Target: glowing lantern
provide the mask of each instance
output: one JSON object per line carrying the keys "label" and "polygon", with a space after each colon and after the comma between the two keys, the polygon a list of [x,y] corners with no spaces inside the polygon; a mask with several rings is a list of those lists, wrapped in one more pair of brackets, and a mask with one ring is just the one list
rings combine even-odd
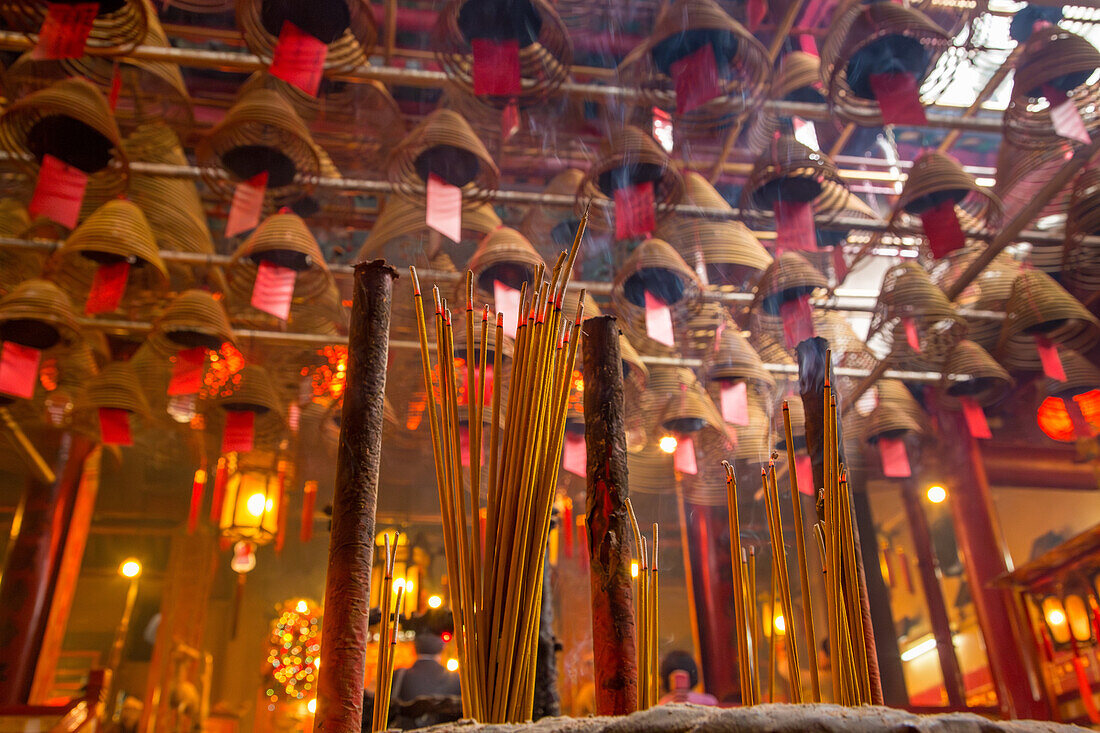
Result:
{"label": "glowing lantern", "polygon": [[271,541],[276,535],[280,495],[278,476],[276,472],[242,468],[228,477],[219,525],[222,536],[235,542],[245,541],[257,545],[262,545]]}

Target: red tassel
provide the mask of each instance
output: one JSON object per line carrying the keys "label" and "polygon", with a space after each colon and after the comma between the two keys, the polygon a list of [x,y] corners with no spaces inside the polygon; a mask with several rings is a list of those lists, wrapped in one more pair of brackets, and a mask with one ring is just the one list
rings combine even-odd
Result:
{"label": "red tassel", "polygon": [[304,486],[303,495],[302,523],[300,533],[300,541],[303,543],[309,542],[313,534],[313,518],[317,489],[317,481],[306,481]]}
{"label": "red tassel", "polygon": [[189,510],[187,529],[188,534],[193,534],[197,528],[206,482],[206,472],[205,468],[200,468],[195,472]]}
{"label": "red tassel", "polygon": [[223,457],[218,460],[211,504],[210,517],[211,522],[217,525],[220,521],[228,477],[228,467],[225,458]]}
{"label": "red tassel", "polygon": [[277,532],[275,542],[275,552],[280,555],[285,544],[286,528],[286,492],[285,488],[286,482],[286,466],[285,461],[279,461],[277,477],[278,495]]}

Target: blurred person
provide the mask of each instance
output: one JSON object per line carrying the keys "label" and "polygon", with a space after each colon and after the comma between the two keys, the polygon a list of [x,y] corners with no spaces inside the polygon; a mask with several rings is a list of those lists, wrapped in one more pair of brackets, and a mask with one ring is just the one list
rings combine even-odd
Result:
{"label": "blurred person", "polygon": [[657,704],[676,703],[690,703],[700,705],[718,705],[717,698],[707,693],[693,691],[698,684],[698,668],[692,655],[684,650],[673,650],[666,655],[660,666],[661,688],[666,693]]}

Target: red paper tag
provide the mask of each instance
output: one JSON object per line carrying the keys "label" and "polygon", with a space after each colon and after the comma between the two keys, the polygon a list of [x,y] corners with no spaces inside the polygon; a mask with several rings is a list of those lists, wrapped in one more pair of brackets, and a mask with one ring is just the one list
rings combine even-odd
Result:
{"label": "red paper tag", "polygon": [[0,393],[24,399],[33,399],[41,356],[39,350],[10,341],[5,341],[0,348]]}
{"label": "red paper tag", "polygon": [[812,319],[812,308],[809,301],[809,294],[798,298],[784,302],[780,307],[780,314],[783,321],[784,334],[787,347],[793,349],[801,342],[814,336],[815,332]]}
{"label": "red paper tag", "polygon": [[803,52],[815,57],[819,57],[818,49],[815,38],[809,34],[799,35],[799,47]]}
{"label": "red paper tag", "polygon": [[964,396],[960,398],[961,406],[968,429],[972,437],[983,439],[991,439],[992,435],[983,408],[973,398]]}
{"label": "red paper tag", "polygon": [[520,115],[518,105],[513,99],[503,109],[501,115],[501,133],[503,141],[508,141],[519,131],[520,125]]}
{"label": "red paper tag", "polygon": [[1067,378],[1058,352],[1057,345],[1045,337],[1037,335],[1035,341],[1044,374],[1049,378],[1059,381],[1065,382]]}
{"label": "red paper tag", "polygon": [[735,382],[726,381],[721,384],[720,402],[723,419],[728,423],[740,426],[745,426],[749,424],[747,394],[747,383],[743,381]]}
{"label": "red paper tag", "polygon": [[503,314],[503,329],[505,334],[510,337],[515,338],[517,331],[521,292],[499,281],[494,280],[494,305],[497,312]]}
{"label": "red paper tag", "polygon": [[91,315],[113,312],[118,308],[126,288],[130,266],[128,262],[124,261],[115,263],[98,265],[94,274],[91,287],[85,306],[85,315]]}
{"label": "red paper tag", "polygon": [[1051,108],[1050,115],[1054,131],[1060,136],[1068,139],[1087,144],[1091,142],[1090,136],[1076,104],[1071,99],[1067,99]]}
{"label": "red paper tag", "polygon": [[620,240],[635,237],[646,237],[656,228],[654,188],[651,180],[641,183],[616,189],[614,193],[616,238]]}
{"label": "red paper tag", "polygon": [[434,174],[430,174],[427,184],[426,193],[426,225],[439,232],[457,244],[461,239],[462,192],[460,188],[447,183],[440,177]]}
{"label": "red paper tag", "polygon": [[99,408],[98,414],[101,438],[102,443],[106,445],[118,445],[129,446],[133,444],[129,419],[130,415],[127,410],[115,408]]}
{"label": "red paper tag", "polygon": [[1069,400],[1063,400],[1074,429],[1075,436],[1078,438],[1088,438],[1095,437],[1096,432],[1093,427],[1085,416],[1082,407],[1082,398],[1087,398],[1087,395],[1077,395]]}
{"label": "red paper tag", "polygon": [[924,126],[928,125],[924,108],[921,102],[918,81],[912,73],[882,73],[869,75],[870,85],[880,108],[885,124]]}
{"label": "red paper tag", "polygon": [[518,41],[514,39],[499,41],[488,39],[474,39],[471,43],[473,54],[473,81],[475,94],[479,96],[512,96],[521,92],[521,82]]}
{"label": "red paper tag", "polygon": [[767,0],[748,0],[746,11],[746,26],[750,33],[754,33],[759,29],[760,25],[768,11],[768,5]]}
{"label": "red paper tag", "polygon": [[879,437],[878,444],[884,477],[902,478],[911,476],[911,469],[905,444],[903,439],[897,438]]}
{"label": "red paper tag", "polygon": [[[468,374],[464,364],[460,368],[456,362],[456,370],[461,370],[461,378],[466,396],[464,400],[460,394],[460,404],[469,404],[470,399],[475,396],[475,392],[478,387],[480,370],[475,366],[473,379],[475,383],[471,386],[466,384]],[[493,364],[490,362],[485,368],[485,379],[483,401],[483,405],[491,405],[493,385]]]}
{"label": "red paper tag", "polygon": [[251,452],[254,444],[254,429],[255,413],[250,411],[231,410],[226,412],[226,420],[221,449],[222,453],[235,452]]}
{"label": "red paper tag", "polygon": [[799,493],[811,496],[816,495],[812,470],[811,457],[807,454],[798,454],[795,460],[795,470],[798,483]]}
{"label": "red paper tag", "polygon": [[272,75],[285,81],[316,98],[323,75],[323,71],[328,48],[324,42],[303,31],[289,21],[284,21],[269,70]]}
{"label": "red paper tag", "polygon": [[685,114],[701,107],[714,98],[722,95],[723,91],[719,81],[718,69],[713,46],[707,43],[695,51],[672,63],[670,69],[676,92],[677,114]]}
{"label": "red paper tag", "polygon": [[813,205],[809,202],[775,201],[774,212],[776,219],[777,241],[776,248],[778,254],[788,250],[803,251],[816,250],[816,236]]}
{"label": "red paper tag", "polygon": [[903,325],[908,345],[916,353],[921,353],[921,345],[915,321],[911,318],[907,317],[903,319]]}
{"label": "red paper tag", "polygon": [[460,445],[461,465],[467,467],[471,465],[471,451],[469,425],[460,425],[459,431]]}
{"label": "red paper tag", "polygon": [[108,97],[108,104],[109,108],[113,113],[116,109],[118,100],[121,92],[122,84],[121,68],[119,63],[115,60],[113,68],[112,82]]}
{"label": "red paper tag", "polygon": [[645,312],[647,334],[651,339],[670,347],[675,346],[672,319],[669,307],[660,299],[649,292],[645,291]]}
{"label": "red paper tag", "polygon": [[696,475],[698,471],[694,446],[693,438],[685,436],[678,439],[677,446],[674,455],[674,467],[676,471],[687,474]]}
{"label": "red paper tag", "polygon": [[197,394],[201,391],[206,355],[206,349],[202,347],[195,347],[177,352],[170,381],[167,392],[168,396]]}
{"label": "red paper tag", "polygon": [[922,213],[921,218],[924,232],[934,257],[939,259],[954,251],[963,247],[966,239],[958,219],[954,203],[950,201],[944,201],[936,206]]}
{"label": "red paper tag", "polygon": [[235,189],[225,228],[225,237],[232,237],[255,228],[260,222],[269,172],[264,171],[248,180],[238,183]]}
{"label": "red paper tag", "polygon": [[296,280],[296,270],[280,266],[265,260],[259,263],[251,298],[251,305],[258,310],[268,313],[284,321],[288,321]]}
{"label": "red paper tag", "polygon": [[34,193],[28,209],[32,217],[43,216],[70,229],[76,228],[88,179],[87,174],[46,153],[42,161]]}
{"label": "red paper tag", "polygon": [[842,245],[835,245],[832,249],[832,258],[835,277],[837,286],[843,283],[849,271]]}
{"label": "red paper tag", "polygon": [[99,3],[79,3],[75,4],[57,3],[47,3],[47,13],[39,32],[38,42],[31,54],[32,59],[58,59],[79,58],[83,56],[86,43],[99,10]]}
{"label": "red paper tag", "polygon": [[586,476],[587,463],[586,442],[583,434],[566,431],[563,449],[563,459],[562,467],[568,472],[581,477]]}

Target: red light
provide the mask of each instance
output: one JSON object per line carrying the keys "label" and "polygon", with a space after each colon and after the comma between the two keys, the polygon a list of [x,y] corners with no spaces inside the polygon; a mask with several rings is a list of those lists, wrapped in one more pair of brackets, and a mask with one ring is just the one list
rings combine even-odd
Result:
{"label": "red light", "polygon": [[1065,442],[1073,442],[1079,437],[1088,437],[1077,433],[1095,434],[1100,426],[1100,390],[1092,390],[1072,397],[1079,413],[1076,417],[1079,422],[1083,418],[1084,422],[1079,429],[1074,424],[1074,416],[1070,414],[1066,404],[1062,399],[1055,397],[1047,397],[1038,409],[1037,416],[1038,425],[1047,436],[1055,440]]}
{"label": "red light", "polygon": [[451,632],[445,632],[442,632],[441,637],[444,642],[450,642],[452,636]]}

